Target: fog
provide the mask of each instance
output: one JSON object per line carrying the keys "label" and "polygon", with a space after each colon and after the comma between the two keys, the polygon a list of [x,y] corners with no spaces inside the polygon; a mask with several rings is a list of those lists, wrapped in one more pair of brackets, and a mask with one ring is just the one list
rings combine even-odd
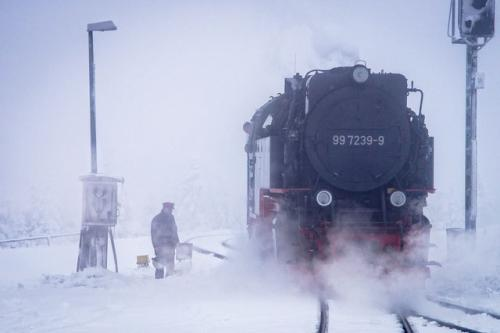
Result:
{"label": "fog", "polygon": [[[243,228],[245,215],[246,157],[243,148],[246,138],[240,126],[271,96],[283,91],[283,78],[312,69],[354,64],[357,59],[365,60],[372,71],[400,72],[426,93],[423,108],[431,134],[435,137],[435,177],[437,193],[429,197],[427,213],[436,229],[463,225],[465,69],[465,46],[452,44],[446,34],[449,3],[445,1],[356,0],[350,1],[167,1],[0,1],[1,44],[0,49],[0,112],[0,152],[2,159],[0,178],[0,201],[3,237],[52,230],[78,231],[81,206],[81,184],[77,178],[90,171],[87,23],[111,19],[119,28],[113,32],[94,32],[96,80],[98,159],[99,172],[126,179],[121,191],[121,215],[118,233],[148,233],[150,220],[165,200],[177,202],[176,214],[180,229],[223,227]],[[500,152],[497,147],[499,115],[500,67],[497,61],[500,48],[496,38],[479,52],[479,70],[486,74],[486,88],[478,93],[479,227],[494,225],[499,192]],[[22,218],[27,212],[38,217],[43,228],[23,230]]]}

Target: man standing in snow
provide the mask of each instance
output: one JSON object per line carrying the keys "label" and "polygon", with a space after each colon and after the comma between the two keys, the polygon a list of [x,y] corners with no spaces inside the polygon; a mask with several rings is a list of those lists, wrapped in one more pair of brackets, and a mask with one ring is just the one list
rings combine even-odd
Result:
{"label": "man standing in snow", "polygon": [[156,257],[155,259],[156,265],[155,278],[160,279],[173,273],[174,269],[175,251],[176,246],[179,242],[175,220],[172,212],[174,208],[174,204],[171,202],[165,202],[161,212],[153,218],[151,225],[151,237]]}

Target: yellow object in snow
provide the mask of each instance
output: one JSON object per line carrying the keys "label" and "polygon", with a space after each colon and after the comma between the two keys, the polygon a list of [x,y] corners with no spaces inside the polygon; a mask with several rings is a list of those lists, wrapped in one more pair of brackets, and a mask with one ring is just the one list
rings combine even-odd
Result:
{"label": "yellow object in snow", "polygon": [[149,265],[149,256],[147,255],[138,255],[137,258],[137,263],[138,267],[148,267]]}

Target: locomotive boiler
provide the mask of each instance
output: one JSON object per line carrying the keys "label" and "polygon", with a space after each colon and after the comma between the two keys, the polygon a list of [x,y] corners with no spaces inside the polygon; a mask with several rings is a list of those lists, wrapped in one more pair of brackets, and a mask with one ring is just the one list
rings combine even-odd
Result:
{"label": "locomotive boiler", "polygon": [[[275,257],[282,262],[296,263],[329,259],[342,254],[346,244],[353,244],[369,250],[376,257],[390,255],[392,265],[402,267],[425,267],[427,260],[430,224],[423,211],[428,193],[434,192],[433,167],[433,138],[429,136],[422,110],[423,92],[413,87],[402,74],[388,73],[372,73],[363,63],[348,67],[339,67],[328,70],[313,70],[302,76],[298,74],[285,80],[284,93],[272,98],[255,112],[250,121],[243,125],[248,138],[245,148],[248,157],[247,172],[248,195],[247,222],[250,238],[255,241],[262,255]],[[408,107],[407,98],[412,92],[421,98],[417,113]]]}

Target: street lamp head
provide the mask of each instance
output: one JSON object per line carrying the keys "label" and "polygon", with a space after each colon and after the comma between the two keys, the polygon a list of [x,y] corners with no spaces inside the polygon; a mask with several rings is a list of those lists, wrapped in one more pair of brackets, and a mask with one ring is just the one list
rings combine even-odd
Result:
{"label": "street lamp head", "polygon": [[117,30],[117,28],[113,22],[111,21],[105,21],[101,22],[91,23],[87,25],[87,30],[88,32],[97,31],[110,31]]}

